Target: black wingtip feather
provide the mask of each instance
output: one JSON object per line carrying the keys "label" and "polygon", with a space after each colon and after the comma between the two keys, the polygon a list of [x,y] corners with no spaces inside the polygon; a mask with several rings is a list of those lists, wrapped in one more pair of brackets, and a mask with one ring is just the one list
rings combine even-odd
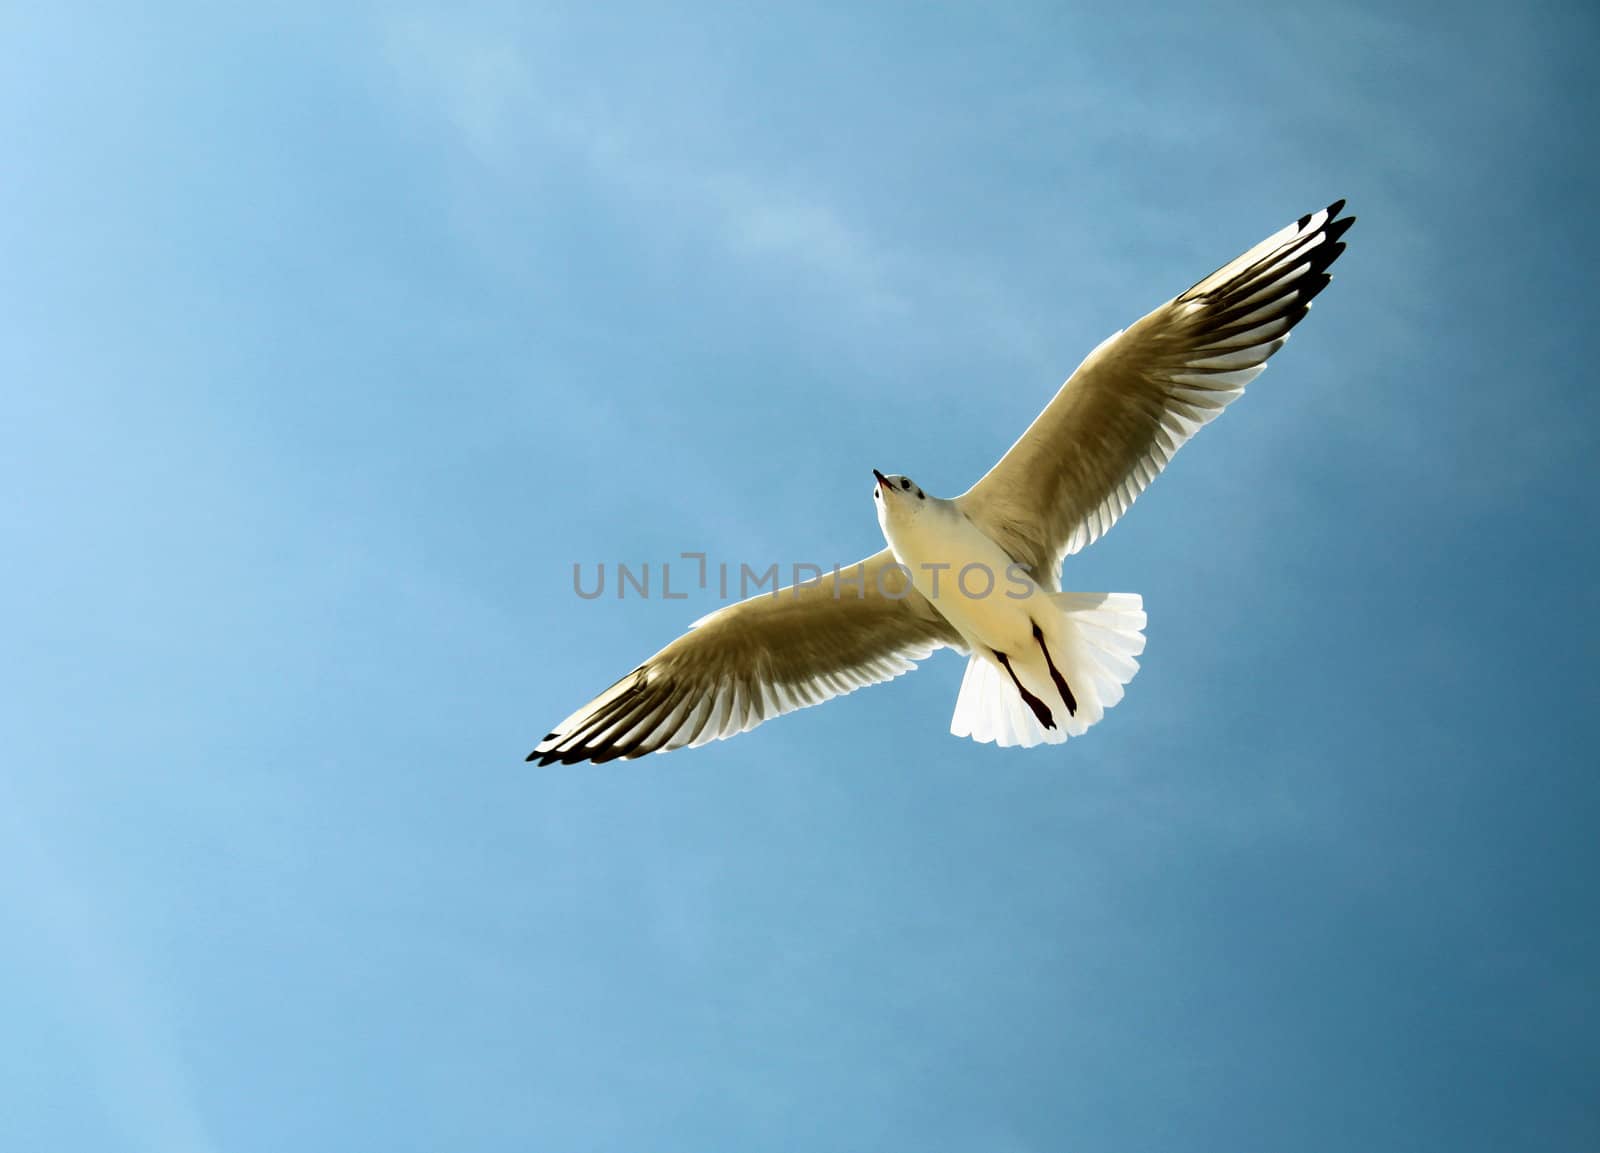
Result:
{"label": "black wingtip feather", "polygon": [[1344,246],[1340,240],[1354,222],[1354,218],[1344,218],[1325,229],[1326,242],[1337,247],[1338,251],[1343,251]]}
{"label": "black wingtip feather", "polygon": [[[549,754],[542,754],[538,748],[529,753],[525,759],[526,762],[533,762],[537,758],[543,757],[548,758]],[[559,734],[555,732],[550,732],[540,742],[541,746],[557,738]],[[548,763],[548,759],[539,760],[541,764]]]}
{"label": "black wingtip feather", "polygon": [[[1326,214],[1325,227],[1332,228],[1334,220],[1347,203],[1343,197],[1332,203],[1324,210]],[[1297,229],[1305,230],[1316,213],[1312,212],[1301,216],[1297,222]],[[1353,217],[1348,219],[1353,221]]]}
{"label": "black wingtip feather", "polygon": [[1297,286],[1297,303],[1304,307],[1309,308],[1311,301],[1323,291],[1331,281],[1332,277],[1325,273],[1316,276],[1305,278]]}

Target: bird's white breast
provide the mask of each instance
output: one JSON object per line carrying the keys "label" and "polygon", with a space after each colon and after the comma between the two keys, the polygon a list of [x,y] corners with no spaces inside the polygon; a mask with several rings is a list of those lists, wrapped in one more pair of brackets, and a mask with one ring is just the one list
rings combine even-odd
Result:
{"label": "bird's white breast", "polygon": [[904,519],[888,516],[881,517],[884,533],[898,561],[909,570],[914,585],[963,636],[999,651],[1015,651],[1032,644],[1032,618],[1045,594],[1002,548],[948,501]]}

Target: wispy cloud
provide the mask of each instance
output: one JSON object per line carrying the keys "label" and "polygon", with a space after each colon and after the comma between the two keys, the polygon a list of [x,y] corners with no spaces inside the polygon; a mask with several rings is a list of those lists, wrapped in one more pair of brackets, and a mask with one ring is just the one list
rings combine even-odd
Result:
{"label": "wispy cloud", "polygon": [[460,24],[432,19],[416,13],[392,17],[384,30],[382,50],[389,68],[425,94],[429,102],[479,164],[492,167],[511,160],[521,112],[532,105],[534,96],[523,57],[514,43],[484,35],[474,35]]}
{"label": "wispy cloud", "polygon": [[581,94],[561,89],[518,36],[415,15],[395,19],[384,32],[384,56],[401,83],[425,94],[475,162],[494,169],[541,166],[574,157],[591,177],[615,192],[653,207],[669,207],[709,230],[723,251],[740,260],[780,264],[808,275],[828,289],[828,295],[874,317],[905,314],[911,306],[899,285],[908,279],[866,231],[817,191],[771,180],[758,171],[716,156],[691,164],[610,109],[605,101],[586,101]]}
{"label": "wispy cloud", "polygon": [[837,285],[847,286],[858,304],[871,312],[905,313],[910,310],[906,297],[894,288],[888,260],[865,235],[848,225],[838,212],[822,200],[762,186],[743,175],[714,176],[704,181],[704,197],[719,208],[724,238],[735,253],[755,260],[770,259],[792,262]]}

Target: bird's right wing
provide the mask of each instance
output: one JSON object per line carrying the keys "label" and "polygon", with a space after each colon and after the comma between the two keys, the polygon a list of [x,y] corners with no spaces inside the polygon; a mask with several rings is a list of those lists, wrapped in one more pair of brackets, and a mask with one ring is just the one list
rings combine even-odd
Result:
{"label": "bird's right wing", "polygon": [[960,636],[910,583],[909,575],[886,549],[838,573],[747,599],[703,617],[690,630],[557,725],[527,758],[542,764],[608,760],[701,744],[748,730],[770,718],[899,676],[941,646],[961,646]]}
{"label": "bird's right wing", "polygon": [[1020,562],[1053,579],[1061,560],[1103,536],[1192,434],[1220,413],[1265,366],[1329,280],[1327,269],[1345,247],[1340,238],[1355,218],[1339,217],[1344,201],[1300,218],[1094,349],[1002,459],[958,501],[964,512]]}

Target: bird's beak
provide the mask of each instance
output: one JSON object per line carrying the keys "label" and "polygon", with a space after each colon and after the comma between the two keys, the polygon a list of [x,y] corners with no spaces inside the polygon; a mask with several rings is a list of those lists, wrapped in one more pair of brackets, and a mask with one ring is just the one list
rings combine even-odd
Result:
{"label": "bird's beak", "polygon": [[887,477],[875,468],[872,471],[881,489],[888,491],[893,489]]}

